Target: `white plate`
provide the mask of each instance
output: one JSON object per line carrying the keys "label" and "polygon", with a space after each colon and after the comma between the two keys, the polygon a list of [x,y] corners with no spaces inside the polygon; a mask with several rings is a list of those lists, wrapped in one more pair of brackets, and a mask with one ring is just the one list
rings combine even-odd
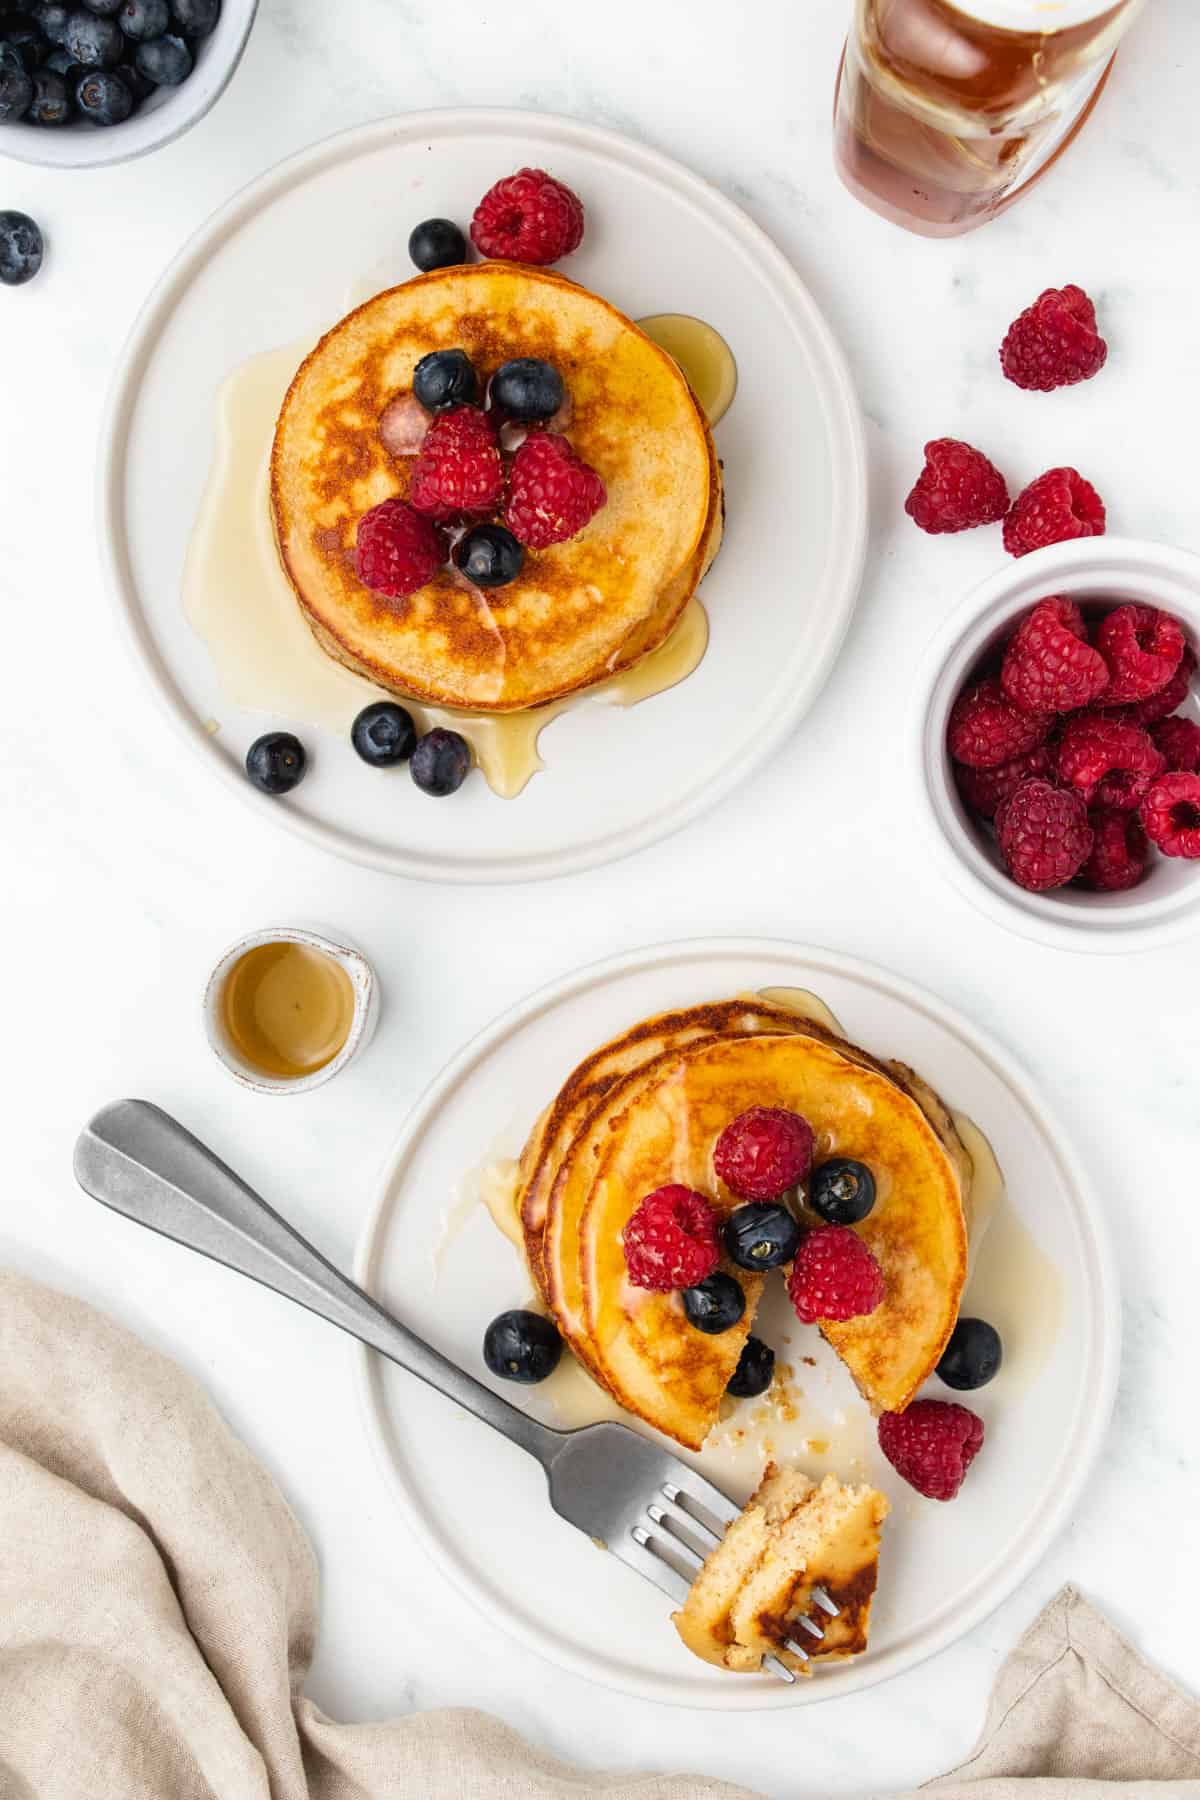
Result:
{"label": "white plate", "polygon": [[[642,145],[576,121],[504,110],[413,114],[343,134],[283,163],[235,197],[184,248],[141,313],[117,371],[100,463],[99,515],[110,577],[136,653],[173,719],[235,793],[316,844],[363,863],[409,876],[466,881],[531,880],[604,863],[658,839],[708,808],[769,755],[814,701],[830,672],[854,607],[865,544],[866,478],[860,414],[841,353],[807,290],[778,250],[740,210],[701,179]],[[703,591],[713,633],[705,662],[682,686],[629,712],[583,703],[553,724],[542,739],[546,768],[516,801],[500,801],[475,777],[450,803],[433,804],[400,773],[394,781],[365,771],[349,747],[303,724],[240,711],[223,699],[209,655],[182,615],[180,573],[211,457],[216,387],[234,367],[257,352],[316,336],[345,311],[347,288],[367,275],[381,286],[412,273],[405,247],[410,226],[431,213],[466,219],[492,181],[525,163],[544,164],[582,193],[590,215],[588,236],[568,272],[636,317],[669,310],[702,314],[731,342],[739,367],[738,399],[717,432],[727,480],[729,527],[725,547]],[[245,748],[270,722],[297,725],[318,754],[304,785],[283,803],[256,794],[241,772]]]}
{"label": "white plate", "polygon": [[[676,1638],[663,1597],[550,1512],[541,1468],[507,1441],[368,1351],[359,1364],[369,1426],[402,1513],[426,1550],[476,1607],[541,1655],[577,1673],[642,1697],[688,1705],[740,1710],[810,1703],[881,1682],[955,1641],[1018,1588],[1069,1515],[1088,1479],[1107,1427],[1119,1362],[1119,1290],[1101,1213],[1088,1193],[1060,1129],[1008,1055],[933,997],[856,959],[771,941],[729,939],[656,947],[595,966],[541,991],[469,1043],[430,1088],[407,1123],[357,1254],[357,1279],[448,1355],[485,1379],[479,1344],[492,1315],[527,1298],[529,1281],[481,1208],[469,1215],[433,1270],[448,1204],[470,1168],[498,1150],[510,1153],[576,1061],[622,1027],[662,1009],[778,984],[812,989],[829,1004],[854,1042],[909,1062],[989,1135],[1005,1171],[1016,1216],[1053,1268],[1060,1315],[1033,1380],[1021,1379],[1046,1320],[1006,1321],[1006,1367],[989,1387],[967,1398],[985,1420],[988,1439],[956,1502],[922,1501],[880,1457],[864,1407],[832,1352],[777,1305],[767,1338],[785,1330],[815,1416],[828,1420],[829,1453],[807,1463],[879,1484],[892,1498],[869,1654],[787,1689],[770,1678],[726,1676],[690,1656]],[[561,1422],[536,1391],[506,1392],[550,1423]],[[733,1475],[742,1498],[754,1481],[762,1444]],[[698,1465],[729,1484],[704,1451]]]}

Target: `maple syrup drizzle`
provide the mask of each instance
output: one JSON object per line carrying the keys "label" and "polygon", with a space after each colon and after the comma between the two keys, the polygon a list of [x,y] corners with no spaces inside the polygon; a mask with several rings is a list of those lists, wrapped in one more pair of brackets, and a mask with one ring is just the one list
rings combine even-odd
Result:
{"label": "maple syrup drizzle", "polygon": [[724,417],[735,397],[737,386],[737,365],[728,343],[710,324],[690,315],[665,313],[642,318],[637,322],[645,334],[669,354],[683,373],[712,427]]}

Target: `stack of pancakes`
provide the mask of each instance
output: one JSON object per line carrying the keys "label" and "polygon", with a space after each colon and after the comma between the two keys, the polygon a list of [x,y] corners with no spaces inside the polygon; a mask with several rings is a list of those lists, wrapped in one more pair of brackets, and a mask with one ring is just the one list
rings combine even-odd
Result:
{"label": "stack of pancakes", "polygon": [[[829,1475],[818,1487],[800,1472],[768,1466],[758,1490],[705,1563],[674,1623],[683,1641],[692,1652],[718,1667],[744,1672],[760,1669],[764,1655],[776,1655],[798,1672],[811,1673],[813,1663],[842,1660],[860,1653],[867,1647],[870,1612],[876,1584],[881,1526],[889,1510],[885,1497],[868,1486],[846,1487]],[[824,1636],[812,1638],[794,1623],[806,1615],[821,1623]],[[813,1596],[819,1587],[839,1610],[835,1618],[818,1609]],[[804,1643],[809,1659],[798,1659],[783,1647],[788,1636]]]}
{"label": "stack of pancakes", "polygon": [[[668,638],[718,549],[722,525],[721,473],[705,417],[674,361],[616,309],[558,273],[490,262],[432,272],[378,295],[351,313],[325,336],[298,370],[279,415],[271,462],[271,500],[278,550],[299,604],[318,642],[329,655],[398,695],[463,710],[493,714],[528,709],[594,685],[633,666]],[[483,387],[501,364],[518,356],[545,359],[561,373],[572,413],[565,430],[574,448],[605,482],[608,503],[575,539],[529,555],[516,580],[484,595],[448,566],[410,597],[392,598],[369,591],[357,578],[354,552],[358,521],[372,506],[408,492],[410,459],[390,455],[380,436],[379,419],[392,402],[411,393],[414,367],[427,352],[452,347],[467,351]]]}
{"label": "stack of pancakes", "polygon": [[566,1342],[587,1370],[627,1410],[691,1450],[702,1447],[751,1329],[764,1277],[729,1267],[746,1292],[746,1314],[737,1326],[711,1337],[690,1326],[676,1293],[653,1293],[631,1285],[625,1267],[621,1234],[644,1196],[677,1181],[705,1193],[722,1214],[739,1203],[714,1174],[713,1149],[724,1127],[751,1106],[781,1107],[804,1114],[816,1133],[816,1160],[848,1155],[870,1166],[876,1180],[876,1204],[856,1229],[884,1272],[886,1298],[871,1315],[821,1326],[875,1412],[904,1410],[936,1366],[955,1324],[967,1267],[966,1216],[972,1166],[943,1105],[909,1068],[879,1061],[816,1023],[753,995],[659,1015],[630,1029],[580,1063],[538,1121],[522,1154],[517,1202],[532,1275]]}

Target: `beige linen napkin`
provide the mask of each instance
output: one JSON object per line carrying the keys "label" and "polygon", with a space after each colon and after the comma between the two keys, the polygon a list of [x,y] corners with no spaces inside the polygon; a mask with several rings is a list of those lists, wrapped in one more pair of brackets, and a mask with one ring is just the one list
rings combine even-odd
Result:
{"label": "beige linen napkin", "polygon": [[[273,1482],[225,1426],[201,1388],[180,1369],[89,1306],[11,1274],[0,1273],[0,1800],[434,1800],[756,1800],[746,1790],[691,1777],[588,1777],[536,1752],[498,1722],[474,1711],[446,1711],[367,1726],[338,1726],[300,1692],[315,1645],[317,1581],[312,1549]],[[961,1769],[933,1784],[949,1800],[1092,1800],[1092,1787],[1155,1782],[1154,1800],[1200,1800],[1200,1708],[1145,1662],[1069,1588],[1044,1612],[1001,1671],[981,1745]]]}

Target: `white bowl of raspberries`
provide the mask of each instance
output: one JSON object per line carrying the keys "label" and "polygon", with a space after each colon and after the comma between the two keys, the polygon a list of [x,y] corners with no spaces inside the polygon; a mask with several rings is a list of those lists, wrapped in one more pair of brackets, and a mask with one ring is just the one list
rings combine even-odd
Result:
{"label": "white bowl of raspberries", "polygon": [[1069,948],[1114,951],[1151,948],[1200,926],[1200,558],[1179,548],[1095,535],[1052,545],[1003,568],[970,594],[931,644],[918,690],[917,761],[935,841],[950,877],[987,913],[1030,937]]}

